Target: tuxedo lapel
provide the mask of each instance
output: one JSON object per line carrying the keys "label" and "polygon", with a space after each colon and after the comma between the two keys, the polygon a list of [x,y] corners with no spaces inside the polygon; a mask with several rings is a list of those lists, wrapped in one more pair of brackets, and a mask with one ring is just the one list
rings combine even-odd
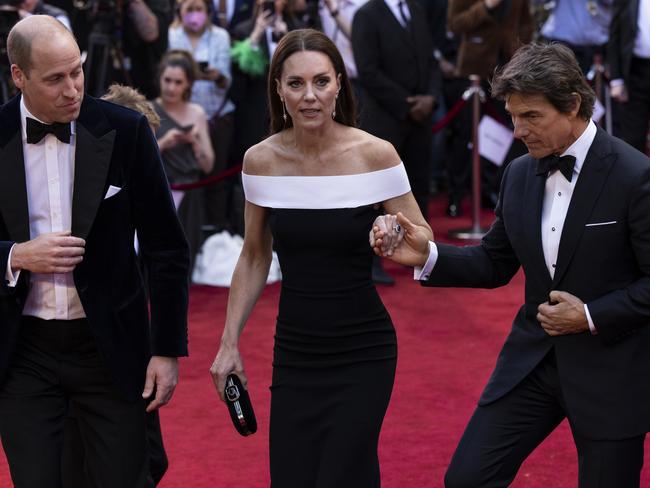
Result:
{"label": "tuxedo lapel", "polygon": [[524,194],[523,210],[524,208],[524,234],[532,259],[531,266],[534,267],[533,272],[541,276],[546,276],[550,282],[551,277],[545,262],[543,250],[541,231],[541,219],[544,193],[545,189],[545,178],[541,176],[536,175],[535,169],[536,165],[531,162],[528,166],[528,170]]}
{"label": "tuxedo lapel", "polygon": [[6,145],[0,149],[0,171],[3,175],[0,179],[0,212],[7,227],[11,240],[18,242],[23,242],[30,239],[28,204],[24,160],[21,133],[19,129]]}
{"label": "tuxedo lapel", "polygon": [[23,242],[30,239],[28,204],[24,159],[21,134],[20,115],[20,96],[16,96],[0,109],[0,125],[3,129],[0,135],[0,211],[12,241]]}
{"label": "tuxedo lapel", "polygon": [[555,287],[561,280],[567,270],[580,238],[584,232],[587,221],[606,181],[612,165],[617,157],[611,151],[607,135],[599,128],[596,136],[583,165],[574,190],[564,224],[558,252],[557,265],[552,286]]}
{"label": "tuxedo lapel", "polygon": [[[115,130],[111,130],[100,135],[96,135],[86,127],[84,121],[91,118],[88,113],[84,114],[83,109],[76,127],[77,133],[76,137],[75,170],[72,210],[72,234],[78,237],[87,238],[99,206],[103,199],[107,176],[110,164],[115,136]],[[98,110],[95,116],[102,118],[98,121],[103,123],[103,115]],[[85,112],[93,112],[90,108]]]}

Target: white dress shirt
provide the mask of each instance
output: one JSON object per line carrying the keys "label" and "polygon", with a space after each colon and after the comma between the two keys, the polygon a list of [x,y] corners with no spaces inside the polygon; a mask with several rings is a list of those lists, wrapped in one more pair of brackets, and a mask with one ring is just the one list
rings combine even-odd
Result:
{"label": "white dress shirt", "polygon": [[639,8],[637,22],[637,32],[633,51],[635,56],[643,58],[650,59],[650,0],[639,0]]}
{"label": "white dress shirt", "polygon": [[[75,122],[71,122],[71,144],[60,142],[53,134],[47,134],[38,144],[28,144],[26,140],[26,116],[39,120],[31,114],[21,98],[20,105],[24,159],[29,216],[30,239],[34,239],[42,234],[70,230],[75,160]],[[30,277],[30,286],[23,314],[38,317],[45,320],[70,320],[86,317],[82,306],[74,284],[72,273],[58,274],[44,274],[32,273]],[[20,273],[11,273],[11,248],[7,265],[6,276],[9,286],[15,286]]]}
{"label": "white dress shirt", "polygon": [[406,17],[409,22],[411,19],[411,14],[407,4],[405,0],[384,0],[386,4],[400,24],[405,28],[407,27],[402,17],[399,6],[400,2],[403,1],[403,9]]}
{"label": "white dress shirt", "polygon": [[[594,122],[590,120],[586,128],[576,141],[559,156],[570,155],[576,157],[572,181],[567,181],[560,171],[556,171],[549,175],[546,180],[541,219],[541,231],[543,252],[546,265],[551,277],[554,277],[556,263],[562,231],[573,192],[588,151],[595,137],[597,130]],[[429,246],[429,256],[423,268],[414,268],[414,278],[418,280],[428,280],[437,260],[438,252],[436,244],[430,241]],[[585,303],[584,308],[591,332],[595,334],[596,330],[590,315],[587,305]]]}

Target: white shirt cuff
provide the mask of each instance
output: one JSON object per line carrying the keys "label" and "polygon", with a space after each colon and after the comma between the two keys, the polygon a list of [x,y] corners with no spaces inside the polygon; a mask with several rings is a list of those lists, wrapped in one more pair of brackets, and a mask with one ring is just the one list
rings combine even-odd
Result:
{"label": "white shirt cuff", "polygon": [[614,88],[618,86],[624,85],[624,79],[620,78],[616,79],[614,79],[610,81],[610,88]]}
{"label": "white shirt cuff", "polygon": [[429,241],[429,255],[423,267],[414,267],[414,280],[424,281],[428,280],[433,269],[437,261],[438,256],[438,252],[436,244],[432,241]]}
{"label": "white shirt cuff", "polygon": [[590,331],[592,335],[597,335],[598,333],[597,329],[596,329],[588,309],[587,304],[584,304],[584,308],[588,323]]}
{"label": "white shirt cuff", "polygon": [[15,287],[19,278],[20,274],[20,270],[17,271],[15,275],[12,271],[11,264],[11,258],[12,254],[15,244],[11,248],[8,255],[7,266],[5,276],[7,282],[7,286],[11,287]]}

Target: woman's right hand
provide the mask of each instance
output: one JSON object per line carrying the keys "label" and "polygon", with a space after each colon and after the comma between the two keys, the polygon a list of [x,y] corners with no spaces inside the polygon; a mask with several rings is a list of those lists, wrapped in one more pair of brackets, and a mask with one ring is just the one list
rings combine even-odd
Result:
{"label": "woman's right hand", "polygon": [[256,46],[259,44],[267,28],[273,23],[275,15],[274,13],[260,8],[257,16],[255,22],[254,28],[249,38],[251,45]]}
{"label": "woman's right hand", "polygon": [[216,356],[210,369],[210,372],[213,382],[222,401],[225,401],[224,392],[226,379],[229,374],[234,373],[239,377],[244,387],[247,388],[247,380],[241,358],[237,347],[222,344]]}
{"label": "woman's right hand", "polygon": [[189,143],[188,134],[176,128],[172,128],[161,138],[158,141],[159,146],[161,151],[167,150],[172,148],[180,144]]}

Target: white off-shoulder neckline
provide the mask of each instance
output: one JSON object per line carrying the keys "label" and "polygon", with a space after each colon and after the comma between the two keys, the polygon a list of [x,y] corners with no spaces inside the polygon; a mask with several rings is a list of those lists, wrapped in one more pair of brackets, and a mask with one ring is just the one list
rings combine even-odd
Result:
{"label": "white off-shoulder neckline", "polygon": [[250,175],[242,172],[242,179],[246,200],[260,206],[272,208],[317,209],[352,208],[383,202],[388,199],[403,195],[411,191],[404,165],[401,163],[393,167],[369,172],[344,175],[284,176]]}

